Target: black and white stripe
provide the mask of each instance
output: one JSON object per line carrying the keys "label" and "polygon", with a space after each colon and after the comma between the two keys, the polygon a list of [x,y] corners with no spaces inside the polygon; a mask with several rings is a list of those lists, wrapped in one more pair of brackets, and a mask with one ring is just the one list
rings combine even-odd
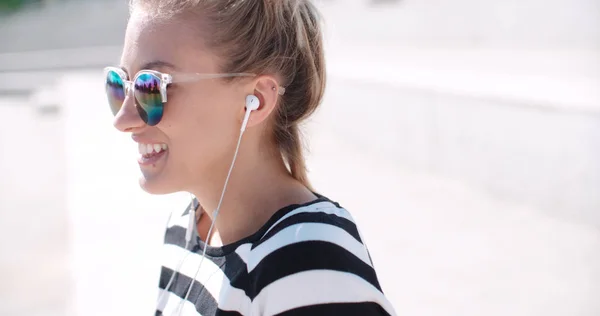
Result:
{"label": "black and white stripe", "polygon": [[[165,236],[164,261],[159,284],[160,298],[156,315],[174,316],[182,304],[182,315],[261,315],[395,315],[393,308],[382,292],[370,257],[355,223],[350,214],[336,203],[320,196],[316,201],[302,205],[292,205],[278,211],[257,233],[236,243],[222,247],[207,247],[207,254],[197,275],[193,278],[200,263],[204,244],[196,233],[189,249],[185,249],[185,228],[188,222],[189,212],[170,220]],[[172,275],[179,266],[179,271],[167,293],[164,289]],[[191,282],[195,282],[188,300],[182,301]]]}

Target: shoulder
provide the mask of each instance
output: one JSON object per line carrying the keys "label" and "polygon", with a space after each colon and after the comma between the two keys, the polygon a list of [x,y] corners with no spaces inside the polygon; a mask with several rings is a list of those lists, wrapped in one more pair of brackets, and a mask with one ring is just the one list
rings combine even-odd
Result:
{"label": "shoulder", "polygon": [[253,277],[256,296],[254,300],[259,313],[269,315],[283,313],[287,315],[328,315],[333,314],[356,315],[388,315],[393,314],[383,294],[367,249],[363,242],[356,224],[350,213],[338,204],[321,198],[318,202],[300,207],[288,212],[273,224],[259,241],[253,245],[248,263],[248,271]]}
{"label": "shoulder", "polygon": [[276,263],[287,263],[284,269],[290,269],[291,272],[309,270],[315,268],[335,268],[335,264],[343,264],[347,266],[362,266],[373,267],[366,247],[363,242],[357,226],[350,213],[339,205],[328,200],[321,199],[316,202],[296,208],[288,212],[271,225],[258,242],[254,243],[252,247],[252,262],[249,262],[249,269],[261,268]]}

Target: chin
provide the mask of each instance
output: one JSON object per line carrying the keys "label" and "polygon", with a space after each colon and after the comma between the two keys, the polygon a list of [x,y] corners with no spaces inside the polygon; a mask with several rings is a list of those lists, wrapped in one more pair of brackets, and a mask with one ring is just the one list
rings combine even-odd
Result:
{"label": "chin", "polygon": [[140,158],[138,161],[141,173],[139,180],[140,187],[149,194],[157,195],[175,193],[177,188],[173,184],[177,182],[173,180],[173,174],[170,170],[168,162],[169,155],[167,150],[163,155],[158,158],[154,157],[149,159]]}
{"label": "chin", "polygon": [[139,184],[142,189],[146,192],[150,194],[157,195],[161,195],[174,193],[179,191],[167,185],[166,185],[160,181],[150,180],[142,176],[139,180]]}
{"label": "chin", "polygon": [[139,179],[139,184],[141,188],[145,191],[150,194],[156,195],[160,195],[173,193],[179,191],[172,185],[172,181],[168,181],[168,177],[162,172],[149,172],[142,169],[142,173]]}

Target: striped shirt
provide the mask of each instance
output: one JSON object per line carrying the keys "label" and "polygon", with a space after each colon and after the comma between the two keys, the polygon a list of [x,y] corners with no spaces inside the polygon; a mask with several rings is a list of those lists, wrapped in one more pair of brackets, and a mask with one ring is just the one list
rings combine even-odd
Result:
{"label": "striped shirt", "polygon": [[[371,258],[354,221],[348,211],[323,196],[318,196],[317,200],[301,205],[290,205],[276,212],[258,232],[237,242],[221,247],[207,247],[195,231],[189,246],[185,249],[185,231],[192,212],[186,211],[180,216],[170,219],[165,236],[163,265],[159,283],[159,297],[156,315],[180,315],[176,312],[181,310],[181,315],[250,315],[254,316],[281,315],[289,316],[302,315],[395,315],[393,308],[382,292]],[[179,264],[180,268],[167,292],[164,290]],[[188,299],[184,300],[191,282],[195,282]],[[206,256],[198,270],[205,245]],[[196,200],[193,207],[199,207]]]}

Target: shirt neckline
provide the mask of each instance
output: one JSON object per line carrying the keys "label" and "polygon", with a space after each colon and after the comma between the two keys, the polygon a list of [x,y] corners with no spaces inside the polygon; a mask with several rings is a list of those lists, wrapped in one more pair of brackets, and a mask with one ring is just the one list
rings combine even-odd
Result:
{"label": "shirt neckline", "polygon": [[[213,257],[220,257],[228,255],[237,249],[240,245],[248,243],[253,243],[259,240],[267,231],[271,226],[288,213],[298,208],[304,207],[323,202],[332,202],[327,198],[314,192],[313,193],[317,198],[309,202],[298,204],[291,204],[284,207],[275,212],[263,226],[257,231],[251,235],[229,244],[221,246],[211,246],[202,241],[197,230],[197,225],[194,225],[194,235],[197,245],[194,250],[202,252],[206,246],[206,255]],[[193,205],[198,209],[199,205],[196,200]]]}

